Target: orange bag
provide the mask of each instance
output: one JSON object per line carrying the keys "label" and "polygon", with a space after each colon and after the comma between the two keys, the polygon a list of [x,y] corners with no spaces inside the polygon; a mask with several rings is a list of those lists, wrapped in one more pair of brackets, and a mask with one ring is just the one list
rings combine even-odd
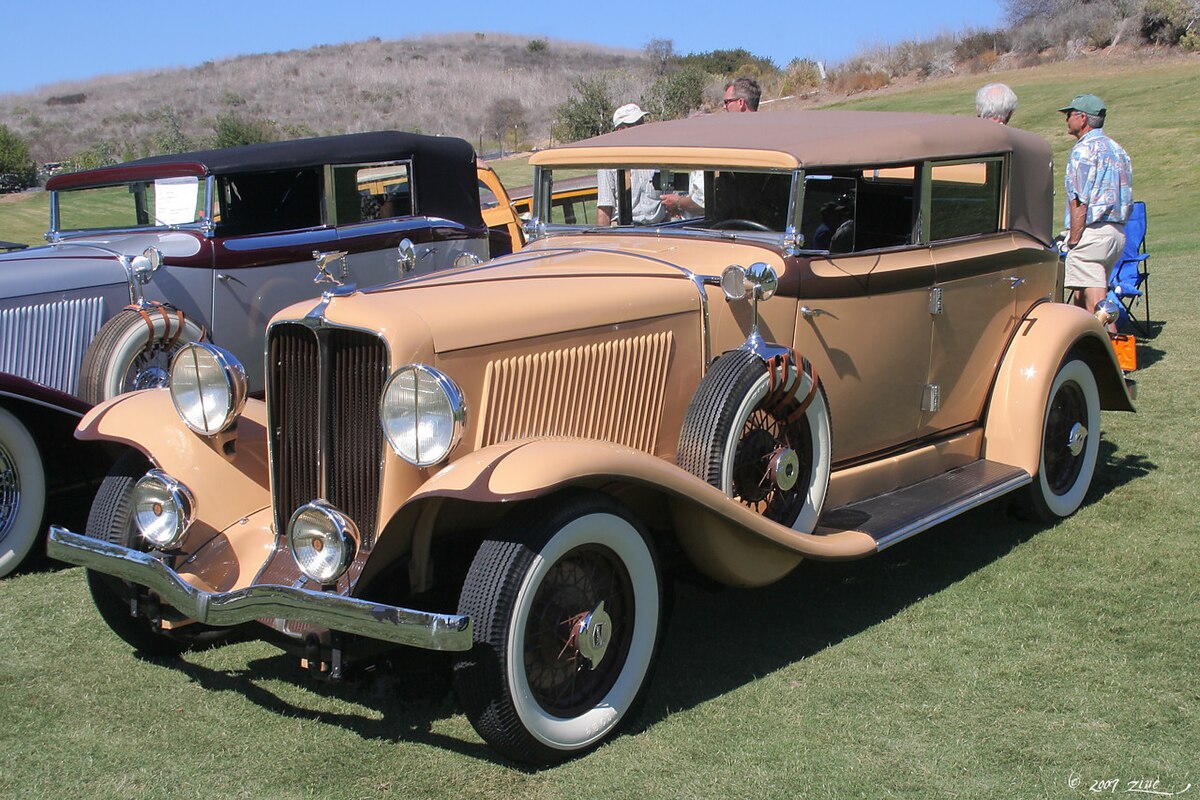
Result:
{"label": "orange bag", "polygon": [[1119,366],[1125,372],[1137,370],[1136,340],[1133,335],[1123,334],[1109,334],[1112,342]]}

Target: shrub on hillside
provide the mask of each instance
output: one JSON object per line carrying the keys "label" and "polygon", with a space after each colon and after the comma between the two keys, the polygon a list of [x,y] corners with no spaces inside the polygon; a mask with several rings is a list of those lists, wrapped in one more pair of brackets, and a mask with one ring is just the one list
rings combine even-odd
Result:
{"label": "shrub on hillside", "polygon": [[839,69],[830,74],[828,82],[831,88],[835,91],[850,94],[881,88],[890,84],[891,80],[887,73],[876,69]]}
{"label": "shrub on hillside", "polygon": [[1193,33],[1200,16],[1200,4],[1186,0],[1147,0],[1142,13],[1141,22],[1141,33],[1147,40],[1156,44],[1177,45],[1186,34]]}
{"label": "shrub on hillside", "polygon": [[970,62],[975,59],[993,57],[997,54],[1008,52],[1011,48],[1011,36],[1009,30],[996,30],[968,31],[962,35],[954,47],[954,56],[957,62]]}
{"label": "shrub on hillside", "polygon": [[705,89],[710,80],[709,75],[695,66],[690,66],[679,69],[662,76],[651,85],[641,97],[641,106],[655,120],[677,119],[685,117],[690,113],[703,107]]}
{"label": "shrub on hillside", "polygon": [[549,44],[545,39],[537,38],[529,41],[526,46],[527,51],[534,54],[543,53],[549,50]]}
{"label": "shrub on hillside", "polygon": [[235,114],[219,115],[214,124],[214,147],[221,148],[275,141],[279,138],[276,124],[271,120],[248,119]]}
{"label": "shrub on hillside", "polygon": [[769,58],[756,56],[743,48],[737,48],[688,54],[677,59],[681,67],[694,67],[706,73],[732,77],[744,75],[758,78],[778,72],[774,62]]}
{"label": "shrub on hillside", "polygon": [[821,81],[820,71],[817,63],[809,59],[795,58],[787,65],[774,88],[777,95],[784,96],[799,94],[819,86]]}
{"label": "shrub on hillside", "polygon": [[580,78],[575,81],[573,88],[576,94],[557,107],[554,112],[553,135],[562,142],[570,142],[609,132],[612,128],[611,117],[616,108],[608,93],[606,84],[603,78]]}

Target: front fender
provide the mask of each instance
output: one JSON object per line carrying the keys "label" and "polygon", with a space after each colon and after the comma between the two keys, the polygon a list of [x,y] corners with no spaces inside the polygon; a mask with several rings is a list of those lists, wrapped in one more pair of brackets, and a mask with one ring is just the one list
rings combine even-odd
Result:
{"label": "front fender", "polygon": [[[411,546],[416,559],[428,548],[419,538],[434,535],[437,527],[422,519],[422,511],[450,501],[487,505],[510,504],[538,497],[569,486],[585,486],[619,494],[623,489],[634,488],[669,506],[678,542],[700,570],[714,579],[732,585],[755,585],[772,582],[788,572],[803,557],[837,560],[861,557],[876,552],[876,542],[864,532],[844,531],[820,536],[798,532],[762,517],[714,487],[665,460],[637,450],[595,440],[550,438],[509,442],[484,448],[462,457],[433,476],[407,501],[398,518],[405,521],[395,527],[416,530]],[[382,537],[363,574],[364,585],[397,555],[384,546],[388,537]]]}
{"label": "front fender", "polygon": [[263,401],[249,399],[234,431],[208,439],[198,435],[185,426],[175,410],[168,389],[150,389],[121,395],[99,404],[86,414],[76,430],[76,438],[87,441],[114,441],[137,449],[156,465],[188,487],[196,498],[196,515],[216,531],[223,530],[250,512],[270,505],[266,436],[266,407]]}
{"label": "front fender", "polygon": [[990,398],[985,418],[983,457],[1024,469],[1031,474],[1037,474],[1040,458],[1043,420],[1050,390],[1059,367],[1069,355],[1083,359],[1096,378],[1103,410],[1135,411],[1109,338],[1095,317],[1077,306],[1048,302],[1036,306],[1021,323],[1003,358]]}

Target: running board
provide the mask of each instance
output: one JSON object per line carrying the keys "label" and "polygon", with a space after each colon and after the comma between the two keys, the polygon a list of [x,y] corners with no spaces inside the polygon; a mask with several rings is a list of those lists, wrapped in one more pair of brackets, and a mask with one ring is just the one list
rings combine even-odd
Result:
{"label": "running board", "polygon": [[818,525],[818,534],[843,530],[863,531],[876,540],[877,550],[882,550],[971,509],[1032,482],[1032,477],[1020,468],[981,459],[948,472],[872,498],[830,510],[823,514]]}

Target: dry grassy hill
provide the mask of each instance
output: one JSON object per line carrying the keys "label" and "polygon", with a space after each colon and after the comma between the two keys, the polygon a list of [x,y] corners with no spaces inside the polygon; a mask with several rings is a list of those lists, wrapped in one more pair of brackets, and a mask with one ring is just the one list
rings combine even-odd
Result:
{"label": "dry grassy hill", "polygon": [[31,143],[31,157],[40,162],[61,160],[106,142],[111,156],[121,161],[169,148],[155,145],[166,139],[186,139],[195,146],[210,146],[218,116],[273,122],[282,138],[391,128],[464,137],[483,152],[496,147],[494,105],[499,102],[516,103],[525,124],[525,139],[539,142],[548,139],[552,109],[567,98],[578,76],[616,72],[615,95],[636,97],[650,78],[650,64],[641,52],[605,48],[595,45],[494,34],[459,34],[386,41],[380,39],[207,62],[200,66],[110,76],[43,87],[35,92],[0,96],[0,121]]}

